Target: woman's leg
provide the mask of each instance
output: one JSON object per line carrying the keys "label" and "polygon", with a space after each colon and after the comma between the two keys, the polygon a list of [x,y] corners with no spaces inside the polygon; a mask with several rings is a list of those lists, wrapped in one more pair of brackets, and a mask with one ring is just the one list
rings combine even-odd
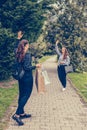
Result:
{"label": "woman's leg", "polygon": [[[20,117],[19,113],[15,113],[12,117],[18,124],[19,125],[24,125],[24,124],[20,118]],[[21,82],[19,83],[18,81],[19,85],[19,94],[18,105],[21,99],[22,93],[23,93],[21,87],[22,86]],[[17,107],[17,109],[18,109],[18,108]],[[16,112],[17,112],[17,111],[16,110]]]}
{"label": "woman's leg", "polygon": [[58,73],[59,79],[61,83],[64,88],[66,87],[66,79],[65,66],[61,65],[62,66],[58,66]]}
{"label": "woman's leg", "polygon": [[66,77],[65,66],[62,66],[62,84],[65,89],[66,87]]}
{"label": "woman's leg", "polygon": [[19,81],[19,92],[20,90],[19,94],[18,107],[16,113],[18,115],[20,115],[24,113],[24,107],[28,100],[31,94],[33,85],[33,79],[31,78],[32,79],[27,78],[29,79],[24,79],[23,81]]}
{"label": "woman's leg", "polygon": [[61,83],[62,83],[62,73],[61,66],[58,66],[58,70],[57,68],[58,73],[58,77]]}

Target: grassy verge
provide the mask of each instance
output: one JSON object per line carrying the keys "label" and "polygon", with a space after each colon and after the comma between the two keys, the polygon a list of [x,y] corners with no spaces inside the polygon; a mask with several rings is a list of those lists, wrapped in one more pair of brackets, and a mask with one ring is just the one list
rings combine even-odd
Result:
{"label": "grassy verge", "polygon": [[[11,112],[11,110],[10,106],[14,100],[17,95],[18,89],[17,90],[17,85],[13,85],[15,86],[4,88],[0,88],[0,130],[3,130],[5,127],[9,116]],[[4,82],[5,84],[5,81]]]}
{"label": "grassy verge", "polygon": [[39,58],[39,63],[43,63],[44,62],[52,56],[43,56],[40,60]]}
{"label": "grassy verge", "polygon": [[76,88],[83,99],[87,102],[87,73],[72,73],[67,76],[71,79],[71,80],[73,84]]}
{"label": "grassy verge", "polygon": [[15,86],[11,88],[0,88],[0,118],[2,118],[6,110],[12,102],[17,95],[17,87]]}

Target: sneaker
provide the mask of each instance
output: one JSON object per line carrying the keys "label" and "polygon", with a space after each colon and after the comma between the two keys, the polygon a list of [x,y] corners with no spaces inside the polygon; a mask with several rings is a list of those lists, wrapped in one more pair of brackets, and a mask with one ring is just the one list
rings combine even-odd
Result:
{"label": "sneaker", "polygon": [[21,121],[20,117],[18,117],[14,115],[13,114],[12,119],[13,119],[17,122],[19,126],[23,125],[25,124]]}
{"label": "sneaker", "polygon": [[62,91],[65,91],[66,89],[67,88],[63,88]]}
{"label": "sneaker", "polygon": [[29,118],[31,117],[31,114],[23,114],[25,115],[20,115],[20,119]]}

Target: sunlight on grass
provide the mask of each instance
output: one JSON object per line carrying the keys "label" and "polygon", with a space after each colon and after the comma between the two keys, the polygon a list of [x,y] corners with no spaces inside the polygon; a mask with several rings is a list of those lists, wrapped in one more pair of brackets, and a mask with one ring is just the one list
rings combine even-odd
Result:
{"label": "sunlight on grass", "polygon": [[0,88],[0,119],[2,117],[5,112],[12,102],[17,95],[17,90],[18,92],[17,87],[18,86],[15,86],[11,88]]}
{"label": "sunlight on grass", "polygon": [[87,73],[72,73],[68,75],[74,85],[78,90],[79,92],[86,101],[87,101]]}
{"label": "sunlight on grass", "polygon": [[39,58],[39,63],[41,63],[45,61],[51,57],[53,56],[43,56],[40,60]]}

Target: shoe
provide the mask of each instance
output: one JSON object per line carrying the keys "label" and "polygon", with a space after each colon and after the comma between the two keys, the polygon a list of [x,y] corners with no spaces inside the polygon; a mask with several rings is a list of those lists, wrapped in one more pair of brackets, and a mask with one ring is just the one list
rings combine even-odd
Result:
{"label": "shoe", "polygon": [[63,88],[62,91],[65,91],[66,89],[67,88]]}
{"label": "shoe", "polygon": [[14,115],[13,114],[12,119],[13,119],[17,122],[19,126],[23,125],[25,124],[21,121],[20,117],[18,117]]}
{"label": "shoe", "polygon": [[20,119],[29,118],[31,117],[31,114],[23,114],[25,115],[20,115]]}

